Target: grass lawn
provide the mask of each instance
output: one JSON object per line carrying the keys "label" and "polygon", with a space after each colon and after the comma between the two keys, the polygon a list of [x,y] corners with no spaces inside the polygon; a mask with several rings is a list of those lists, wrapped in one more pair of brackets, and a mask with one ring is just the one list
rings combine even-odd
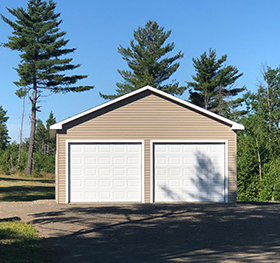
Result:
{"label": "grass lawn", "polygon": [[[38,262],[51,262],[44,258],[42,246],[40,248],[40,238],[37,230],[29,224],[17,221],[11,221],[7,222],[0,219],[0,263],[25,262],[33,263]],[[55,184],[54,179],[38,178],[29,177],[17,175],[4,175],[0,174],[0,201],[32,201],[40,199],[55,199]]]}
{"label": "grass lawn", "polygon": [[37,178],[21,176],[17,175],[0,175],[0,201],[32,201],[40,199],[55,199],[55,184],[54,179]]}
{"label": "grass lawn", "polygon": [[38,262],[50,262],[45,260],[43,255],[42,250],[38,244],[39,238],[38,231],[30,225],[28,224],[17,221],[10,222],[0,222],[0,263],[25,262],[33,263]]}

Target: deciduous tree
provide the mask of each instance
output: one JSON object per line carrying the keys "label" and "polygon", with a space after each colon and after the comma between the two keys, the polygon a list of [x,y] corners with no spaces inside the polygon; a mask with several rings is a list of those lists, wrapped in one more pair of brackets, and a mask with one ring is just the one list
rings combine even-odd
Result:
{"label": "deciduous tree", "polygon": [[238,131],[238,156],[237,160],[238,170],[238,192],[239,200],[244,201],[270,201],[271,199],[280,200],[280,170],[279,166],[280,160],[280,97],[280,68],[273,69],[267,66],[263,73],[263,80],[260,84],[256,93],[249,92],[244,96],[247,107],[247,114],[242,117],[241,121],[246,127],[244,131]]}

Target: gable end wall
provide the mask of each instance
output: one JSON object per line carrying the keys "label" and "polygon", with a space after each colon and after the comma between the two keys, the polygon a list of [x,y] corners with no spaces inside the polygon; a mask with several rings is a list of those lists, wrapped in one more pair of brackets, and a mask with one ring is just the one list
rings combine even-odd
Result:
{"label": "gable end wall", "polygon": [[150,203],[150,140],[228,140],[228,177],[229,191],[228,202],[236,202],[236,133],[227,125],[194,111],[147,91],[126,99],[108,107],[97,111],[63,126],[62,130],[58,131],[57,138],[57,154],[56,175],[57,183],[56,198],[58,203],[65,203],[66,189],[66,145],[66,140],[145,140],[145,150],[144,154],[145,164],[144,170],[145,176],[145,202]]}

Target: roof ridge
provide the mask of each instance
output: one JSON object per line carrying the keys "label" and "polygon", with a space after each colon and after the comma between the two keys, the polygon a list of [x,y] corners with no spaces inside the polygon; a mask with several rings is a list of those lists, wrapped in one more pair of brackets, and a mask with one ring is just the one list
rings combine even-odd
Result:
{"label": "roof ridge", "polygon": [[67,123],[74,120],[84,116],[100,109],[104,108],[117,102],[145,91],[149,90],[155,93],[163,96],[186,106],[197,111],[205,114],[219,120],[231,125],[232,130],[243,130],[244,126],[243,125],[236,122],[230,120],[224,117],[209,111],[193,104],[182,99],[176,97],[172,95],[155,88],[148,85],[143,87],[126,94],[114,99],[99,105],[87,110],[68,118],[54,124],[50,126],[50,130],[57,130],[62,129],[62,126]]}

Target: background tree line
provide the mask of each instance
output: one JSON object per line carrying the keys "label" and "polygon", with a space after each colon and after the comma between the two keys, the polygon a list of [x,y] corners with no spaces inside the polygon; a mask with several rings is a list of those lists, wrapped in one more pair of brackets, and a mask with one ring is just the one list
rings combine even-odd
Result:
{"label": "background tree line", "polygon": [[[0,166],[3,173],[8,174],[12,174],[17,172],[24,173],[27,164],[29,144],[29,138],[25,138],[21,143],[14,142],[10,142],[10,138],[8,134],[8,130],[6,124],[8,118],[5,111],[0,106],[0,135],[1,139],[0,158]],[[51,112],[48,119],[46,120],[45,124],[39,119],[37,119],[35,137],[34,151],[32,163],[32,168],[33,174],[38,176],[42,176],[42,172],[49,173],[54,173],[55,169],[55,139],[50,138],[49,130],[50,126],[56,122],[56,120],[52,112]]]}
{"label": "background tree line", "polygon": [[[140,27],[133,32],[133,39],[128,47],[119,46],[118,51],[127,64],[128,69],[118,71],[123,81],[116,83],[116,94],[99,94],[105,99],[113,99],[144,86],[149,85],[173,95],[181,95],[187,91],[190,96],[185,96],[187,100],[196,105],[245,125],[246,129],[238,132],[238,200],[280,200],[279,152],[279,98],[280,92],[279,69],[265,68],[263,74],[263,80],[256,93],[248,92],[245,86],[237,86],[237,81],[243,74],[234,66],[226,64],[227,54],[218,58],[215,50],[210,48],[198,57],[192,59],[195,72],[191,77],[192,81],[187,82],[182,86],[175,80],[169,81],[180,65],[179,61],[185,56],[181,50],[172,56],[168,55],[175,49],[175,44],[167,42],[172,30],[166,31],[154,21],[148,21],[144,27]],[[49,126],[55,122],[52,112],[45,124],[36,117],[36,112],[40,110],[39,99],[45,93],[52,94],[60,92],[78,92],[90,90],[94,86],[75,86],[76,82],[88,76],[82,75],[65,75],[65,71],[77,69],[80,65],[71,64],[72,59],[68,55],[75,51],[75,47],[71,49],[65,47],[69,40],[64,39],[66,32],[60,30],[60,14],[55,13],[56,4],[52,1],[28,0],[27,9],[19,8],[6,10],[16,18],[14,22],[1,15],[3,21],[13,29],[12,35],[4,46],[20,52],[21,62],[16,70],[20,79],[14,82],[18,88],[15,94],[20,98],[28,97],[31,103],[31,119],[30,138],[18,144],[14,142],[10,143],[6,123],[8,118],[4,109],[0,107],[0,145],[1,151],[0,162],[3,172],[10,173],[16,170],[24,171],[27,175],[37,171],[54,172],[54,152],[55,142],[49,138]]]}

